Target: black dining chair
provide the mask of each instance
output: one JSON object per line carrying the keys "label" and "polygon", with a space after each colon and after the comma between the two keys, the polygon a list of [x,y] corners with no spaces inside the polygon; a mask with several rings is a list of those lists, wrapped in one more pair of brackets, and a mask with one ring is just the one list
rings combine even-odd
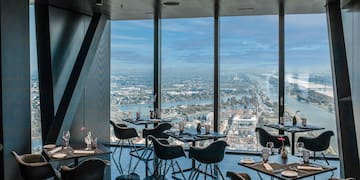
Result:
{"label": "black dining chair", "polygon": [[[139,137],[137,132],[135,128],[132,128],[128,127],[124,124],[119,124],[114,122],[110,120],[110,124],[113,126],[115,137],[119,140],[112,154],[112,158],[116,167],[121,175],[116,178],[119,179],[139,179],[139,177],[135,172],[136,168],[139,163],[140,159],[138,159],[134,166],[133,168],[132,166],[132,160],[134,155],[132,154],[136,154],[136,157],[141,157],[137,147],[135,145],[132,140],[137,137]],[[123,154],[123,150],[125,143],[126,142],[127,142],[130,149],[130,159],[128,165],[128,171],[126,174],[123,167],[121,161],[122,163],[121,158]],[[118,150],[119,154],[118,161],[117,160],[116,162],[115,155]]]}
{"label": "black dining chair", "polygon": [[[193,179],[194,178],[198,179],[198,177],[201,171],[200,168],[202,164],[205,164],[204,179],[206,179],[206,176],[211,176],[209,177],[215,178],[215,174],[220,174],[223,180],[225,178],[224,177],[219,168],[217,164],[223,160],[226,146],[230,146],[224,141],[222,140],[218,140],[207,146],[208,147],[202,148],[190,147],[189,154],[189,158],[191,158],[201,163],[190,173],[189,178],[189,179]],[[208,165],[210,165],[210,174],[208,174],[207,169],[208,169]]]}
{"label": "black dining chair", "polygon": [[[179,174],[180,172],[182,176],[185,180],[186,178],[181,167],[177,161],[176,158],[186,157],[185,153],[182,146],[178,145],[169,145],[161,143],[158,139],[151,135],[147,136],[152,142],[154,148],[154,152],[156,156],[160,161],[157,163],[152,176],[152,179],[164,179],[171,167],[173,172],[172,173],[172,177],[178,179],[180,178],[175,177],[175,168],[174,164],[176,164]],[[169,167],[168,165],[168,161],[170,161]]]}
{"label": "black dining chair", "polygon": [[230,178],[232,180],[251,180],[250,176],[246,173],[238,173],[230,171],[229,170],[226,174],[226,176]]}
{"label": "black dining chair", "polygon": [[171,129],[172,125],[169,123],[162,123],[153,128],[144,128],[142,134],[142,135],[145,140],[145,147],[141,148],[138,148],[138,150],[142,151],[139,158],[136,153],[131,152],[131,155],[135,157],[140,159],[141,161],[145,162],[146,174],[147,176],[150,171],[148,164],[147,165],[148,162],[153,160],[152,156],[153,152],[153,148],[151,143],[149,144],[148,136],[151,135],[158,139],[161,143],[165,144],[169,144],[169,142],[167,140],[169,136],[165,133],[163,132],[170,129]]}
{"label": "black dining chair", "polygon": [[150,135],[154,137],[163,144],[168,145],[169,143],[168,141],[169,135],[163,132],[171,129],[172,125],[169,123],[162,123],[153,128],[147,128],[143,129],[142,137],[146,140],[146,145],[141,155],[141,160],[145,161],[151,161],[152,159],[153,150],[152,143],[149,144],[148,142],[149,142],[148,136],[150,136]]}
{"label": "black dining chair", "polygon": [[324,151],[328,149],[330,145],[330,141],[332,136],[334,136],[334,132],[332,131],[325,131],[316,137],[300,137],[298,138],[298,142],[303,142],[304,144],[304,148],[308,150],[313,151],[314,156],[313,157],[315,161],[316,157],[316,152],[321,152],[322,155],[327,164],[329,165],[329,163],[326,158],[325,155],[322,151]]}
{"label": "black dining chair", "polygon": [[290,142],[288,137],[284,135],[273,135],[269,133],[264,129],[260,127],[258,127],[254,130],[258,133],[259,141],[261,145],[261,146],[266,147],[267,142],[273,142],[274,146],[274,148],[278,148],[282,147],[282,142],[277,138],[283,137],[285,139],[284,144],[286,146],[290,146]]}
{"label": "black dining chair", "polygon": [[40,154],[27,154],[19,155],[14,151],[10,152],[15,158],[18,164],[20,169],[20,173],[23,179],[28,180],[40,180],[49,178],[54,177],[58,177],[58,176],[55,172],[55,171],[47,160]]}
{"label": "black dining chair", "polygon": [[92,159],[88,159],[82,162],[82,163],[75,167],[62,166],[60,167],[61,171],[61,176],[62,180],[103,180],[104,176],[105,167],[111,164],[110,163],[109,161],[95,158]]}

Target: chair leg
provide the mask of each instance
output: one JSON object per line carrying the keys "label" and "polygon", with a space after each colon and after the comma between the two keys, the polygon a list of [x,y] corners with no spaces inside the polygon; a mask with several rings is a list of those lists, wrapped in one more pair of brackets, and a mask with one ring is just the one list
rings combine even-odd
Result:
{"label": "chair leg", "polygon": [[186,178],[183,171],[177,161],[175,161],[176,164],[181,174],[184,179],[185,180],[186,180]]}
{"label": "chair leg", "polygon": [[327,165],[330,165],[326,157],[325,156],[325,155],[322,151],[321,153]]}
{"label": "chair leg", "polygon": [[205,167],[204,180],[206,180],[207,172],[208,163],[207,165],[206,163]]}
{"label": "chair leg", "polygon": [[218,170],[218,174],[220,174],[223,180],[225,179],[221,171],[217,165],[215,165],[216,169]]}
{"label": "chair leg", "polygon": [[193,180],[191,179],[196,178],[197,179],[199,175],[199,169],[201,165],[200,162],[198,166],[198,167],[193,170],[194,174],[194,176],[189,180]]}

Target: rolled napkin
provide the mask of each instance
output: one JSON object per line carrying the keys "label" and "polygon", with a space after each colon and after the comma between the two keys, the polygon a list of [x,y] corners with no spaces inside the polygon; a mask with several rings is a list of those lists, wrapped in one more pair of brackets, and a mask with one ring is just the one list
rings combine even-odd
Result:
{"label": "rolled napkin", "polygon": [[323,170],[323,168],[321,167],[307,166],[297,166],[297,169],[302,170],[308,170],[313,171],[311,170],[318,171]]}
{"label": "rolled napkin", "polygon": [[57,147],[52,150],[48,151],[48,154],[53,154],[63,149],[62,148],[60,145],[59,147]]}
{"label": "rolled napkin", "polygon": [[96,152],[93,150],[89,150],[91,151],[87,150],[74,150],[74,152],[72,153],[79,154],[93,154]]}
{"label": "rolled napkin", "polygon": [[266,170],[269,171],[273,171],[273,169],[269,163],[264,163],[263,165]]}

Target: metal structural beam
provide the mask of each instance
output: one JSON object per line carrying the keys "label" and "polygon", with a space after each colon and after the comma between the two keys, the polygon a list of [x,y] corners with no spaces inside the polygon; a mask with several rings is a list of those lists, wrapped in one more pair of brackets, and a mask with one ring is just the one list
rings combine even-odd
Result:
{"label": "metal structural beam", "polygon": [[40,96],[41,121],[42,135],[42,139],[44,143],[54,118],[54,107],[53,84],[52,67],[51,48],[49,22],[49,9],[47,0],[36,0],[35,6],[36,30],[37,43],[38,69],[39,86]]}
{"label": "metal structural beam", "polygon": [[331,59],[333,82],[335,89],[334,93],[335,97],[336,119],[338,134],[341,175],[343,177],[360,177],[359,169],[360,169],[359,159],[356,135],[354,118],[350,83],[347,59],[345,45],[343,28],[340,4],[340,0],[335,0],[330,2],[328,2],[326,6],[329,36]]}
{"label": "metal structural beam", "polygon": [[284,85],[285,67],[285,23],[284,4],[284,0],[279,0],[279,16],[278,14],[279,20],[279,25],[278,23],[279,32],[278,36],[279,42],[279,52],[278,71],[279,71],[278,75],[279,81],[278,80],[279,85],[278,94],[279,100],[278,98],[279,104],[279,113],[278,111],[279,123],[280,121],[280,117],[282,117],[284,113]]}
{"label": "metal structural beam", "polygon": [[70,129],[72,122],[76,112],[77,107],[80,101],[83,91],[88,73],[91,66],[103,31],[107,21],[106,17],[98,13],[94,13],[86,33],[79,52],[72,70],[58,108],[55,115],[53,123],[51,125],[51,129],[49,129],[45,143],[60,143],[61,137],[59,134],[64,130]]}
{"label": "metal structural beam", "polygon": [[154,10],[155,8],[154,17],[154,89],[153,93],[154,92],[153,96],[154,96],[153,102],[154,110],[159,119],[161,115],[161,63],[161,5],[160,0],[156,0],[154,4]]}
{"label": "metal structural beam", "polygon": [[215,0],[214,13],[214,131],[217,132],[219,131],[219,123],[220,117],[219,113],[220,105],[220,81],[219,74],[220,76],[219,50],[220,46],[219,45],[219,36],[220,38],[219,32],[220,34],[219,27],[220,27],[219,22],[219,0]]}

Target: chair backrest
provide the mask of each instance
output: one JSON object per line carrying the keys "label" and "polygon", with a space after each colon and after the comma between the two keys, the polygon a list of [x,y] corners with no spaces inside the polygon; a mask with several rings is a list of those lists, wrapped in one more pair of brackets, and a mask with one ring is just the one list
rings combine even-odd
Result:
{"label": "chair backrest", "polygon": [[94,159],[90,159],[86,160],[77,166],[73,168],[69,168],[68,166],[61,166],[61,178],[64,180],[103,180],[104,175],[104,171],[107,164],[108,166],[110,162],[95,158]]}
{"label": "chair backrest", "polygon": [[221,162],[222,161],[224,157],[225,151],[226,146],[230,146],[225,141],[221,140],[217,140],[206,147],[204,148],[195,148],[191,147],[189,153],[189,158],[192,158],[202,163],[208,164]]}
{"label": "chair backrest", "polygon": [[185,156],[185,153],[182,146],[176,145],[167,145],[163,144],[157,140],[154,136],[150,135],[147,137],[152,141],[154,148],[155,155],[160,159],[167,160],[169,160]]}
{"label": "chair backrest", "polygon": [[[258,127],[254,130],[257,132],[258,132],[259,137],[259,141],[262,146],[265,147],[266,147],[267,142],[273,142],[274,144],[274,148],[280,148],[282,146],[282,142],[277,138],[282,137],[280,136],[272,135],[265,130],[265,129]],[[281,136],[285,139],[284,144],[286,146],[290,146],[290,142],[288,137],[287,136]]]}
{"label": "chair backrest", "polygon": [[251,180],[250,176],[248,174],[244,173],[237,173],[230,171],[229,170],[226,174],[227,178],[228,177],[232,180]]}
{"label": "chair backrest", "polygon": [[162,123],[160,124],[154,128],[152,129],[147,128],[143,129],[143,138],[145,138],[150,135],[154,136],[156,138],[168,138],[169,136],[164,133],[163,132],[167,130],[171,129],[172,125],[169,123]]}
{"label": "chair backrest", "polygon": [[318,136],[313,138],[307,137],[300,137],[298,138],[298,142],[303,142],[304,144],[305,149],[307,149],[313,151],[323,151],[329,148],[330,144],[331,136],[335,136],[334,135],[333,131],[325,131]]}
{"label": "chair backrest", "polygon": [[29,154],[19,155],[14,151],[10,152],[15,158],[19,166],[21,176],[26,180],[38,180],[50,178],[55,176],[55,173],[52,167],[41,154]]}
{"label": "chair backrest", "polygon": [[119,139],[129,139],[131,138],[138,137],[138,136],[137,132],[135,128],[130,128],[125,125],[120,124],[116,124],[116,123],[110,120],[110,123],[113,127],[115,136]]}

